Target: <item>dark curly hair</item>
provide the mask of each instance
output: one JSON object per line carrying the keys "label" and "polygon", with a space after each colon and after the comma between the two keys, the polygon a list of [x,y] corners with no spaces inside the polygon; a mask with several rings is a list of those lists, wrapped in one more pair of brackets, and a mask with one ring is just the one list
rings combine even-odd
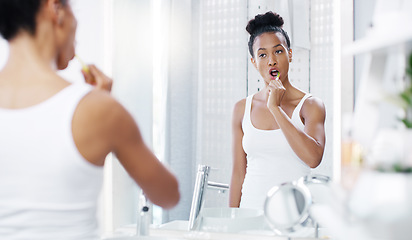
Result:
{"label": "dark curly hair", "polygon": [[288,50],[290,49],[290,40],[288,34],[282,28],[284,23],[283,18],[278,14],[270,11],[263,14],[259,14],[255,16],[255,18],[249,21],[246,27],[246,31],[250,34],[250,36],[248,44],[250,53],[253,58],[254,56],[253,49],[253,45],[256,38],[260,35],[267,32],[274,32],[272,33],[280,32],[284,37],[286,41]]}
{"label": "dark curly hair", "polygon": [[[14,38],[20,31],[24,30],[28,32],[32,35],[34,35],[36,30],[36,16],[39,10],[41,5],[46,0],[0,0],[0,35],[4,37],[6,40],[10,40]],[[65,6],[68,0],[59,0]]]}

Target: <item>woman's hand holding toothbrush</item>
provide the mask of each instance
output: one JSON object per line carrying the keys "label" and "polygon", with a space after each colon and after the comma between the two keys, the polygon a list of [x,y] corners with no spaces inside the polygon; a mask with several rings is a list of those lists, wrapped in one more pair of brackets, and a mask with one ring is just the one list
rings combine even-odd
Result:
{"label": "woman's hand holding toothbrush", "polygon": [[284,94],[285,94],[286,90],[282,83],[279,79],[279,75],[278,75],[275,80],[270,81],[270,82],[267,88],[268,90],[267,108],[270,110],[271,108],[275,107],[279,107],[283,98]]}
{"label": "woman's hand holding toothbrush", "polygon": [[106,75],[101,71],[93,64],[87,65],[76,55],[77,60],[78,59],[82,66],[82,70],[81,71],[85,79],[86,83],[90,84],[96,87],[96,88],[110,92],[112,87],[113,81],[113,80]]}

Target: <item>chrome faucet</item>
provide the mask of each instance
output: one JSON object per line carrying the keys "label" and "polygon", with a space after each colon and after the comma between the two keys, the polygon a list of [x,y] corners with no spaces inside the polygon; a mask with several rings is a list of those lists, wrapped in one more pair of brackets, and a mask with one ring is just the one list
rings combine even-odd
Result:
{"label": "chrome faucet", "polygon": [[139,199],[138,210],[137,222],[136,235],[139,236],[145,236],[149,235],[149,227],[152,219],[151,215],[152,213],[151,208],[151,204],[146,197],[142,190],[140,193]]}
{"label": "chrome faucet", "polygon": [[210,167],[205,165],[199,165],[198,168],[194,190],[189,220],[189,230],[193,230],[198,229],[199,225],[200,225],[199,214],[204,202],[204,198],[203,198],[206,188],[216,189],[222,192],[229,189],[229,185],[227,184],[220,183],[209,181],[208,180],[210,169]]}

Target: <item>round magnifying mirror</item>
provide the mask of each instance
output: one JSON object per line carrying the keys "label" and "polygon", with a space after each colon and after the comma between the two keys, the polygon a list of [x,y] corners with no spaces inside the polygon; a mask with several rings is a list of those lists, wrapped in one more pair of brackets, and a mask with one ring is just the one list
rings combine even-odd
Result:
{"label": "round magnifying mirror", "polygon": [[270,224],[274,231],[283,234],[287,234],[295,232],[303,226],[305,221],[308,220],[309,214],[308,210],[311,204],[311,195],[309,190],[303,183],[303,181],[298,181],[294,182],[288,182],[274,187],[269,191],[264,204],[264,212],[269,224]]}

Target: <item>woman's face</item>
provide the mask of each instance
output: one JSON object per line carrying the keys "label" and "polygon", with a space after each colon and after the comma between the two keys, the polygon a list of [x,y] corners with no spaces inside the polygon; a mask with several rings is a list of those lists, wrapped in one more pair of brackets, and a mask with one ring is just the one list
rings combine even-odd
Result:
{"label": "woman's face", "polygon": [[268,33],[264,33],[256,37],[255,41],[253,45],[254,56],[251,60],[252,62],[263,78],[266,84],[269,84],[271,80],[275,80],[279,75],[279,78],[283,83],[285,79],[288,79],[289,62],[291,61],[292,57],[292,51],[287,49],[286,41],[282,34],[278,32],[274,33],[269,31]]}
{"label": "woman's face", "polygon": [[69,3],[62,7],[62,11],[64,12],[61,22],[59,24],[62,26],[58,26],[61,28],[59,32],[61,36],[59,38],[58,43],[57,64],[57,68],[60,70],[65,69],[68,65],[69,61],[74,58],[75,52],[75,36],[77,25],[77,21],[73,13]]}

